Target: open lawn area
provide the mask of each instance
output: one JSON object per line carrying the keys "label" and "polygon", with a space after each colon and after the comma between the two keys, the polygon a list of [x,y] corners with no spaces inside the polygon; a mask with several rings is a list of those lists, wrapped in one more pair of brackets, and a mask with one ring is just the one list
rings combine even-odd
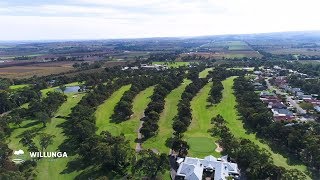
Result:
{"label": "open lawn area", "polygon": [[288,159],[281,155],[272,151],[270,147],[267,144],[260,142],[261,140],[257,138],[255,134],[249,133],[244,129],[242,121],[240,120],[239,119],[238,113],[235,107],[237,105],[235,96],[233,95],[234,90],[232,89],[233,85],[233,80],[237,77],[231,77],[223,81],[224,90],[223,91],[223,97],[222,101],[218,105],[213,108],[213,112],[215,116],[219,114],[223,116],[227,123],[227,126],[234,135],[235,137],[240,138],[249,139],[260,147],[265,149],[269,152],[270,152],[275,165],[283,167],[287,169],[298,169],[304,172],[307,170],[306,166],[302,165],[289,165]]}
{"label": "open lawn area", "polygon": [[212,71],[212,68],[206,68],[206,69],[199,73],[199,78],[205,78],[209,73],[209,71]]}
{"label": "open lawn area", "polygon": [[189,153],[190,156],[202,158],[206,156],[211,155],[218,157],[221,154],[215,151],[216,147],[215,142],[219,139],[211,136],[207,131],[212,127],[211,122],[211,118],[214,117],[213,107],[208,106],[207,98],[212,85],[212,82],[205,85],[193,99],[191,102],[192,116],[192,121],[188,129],[184,134],[184,138],[190,146]]}
{"label": "open lawn area", "polygon": [[176,68],[182,66],[186,66],[190,64],[189,62],[152,62],[152,64],[165,65],[166,65],[170,68],[171,67]]}
{"label": "open lawn area", "polygon": [[159,130],[158,135],[149,139],[143,143],[143,148],[146,149],[155,149],[161,153],[167,153],[169,152],[169,148],[165,146],[166,140],[172,136],[173,131],[172,127],[173,119],[177,114],[178,113],[177,106],[181,97],[181,95],[185,89],[186,86],[191,83],[191,81],[186,79],[185,79],[183,83],[177,88],[171,91],[165,99],[165,107],[163,111],[160,115],[160,118],[158,123],[159,127]]}
{"label": "open lawn area", "polygon": [[119,135],[122,133],[124,134],[127,140],[130,140],[130,144],[132,148],[135,148],[135,140],[137,137],[137,131],[139,127],[140,123],[140,119],[143,115],[144,111],[148,104],[151,100],[150,97],[153,93],[154,87],[150,87],[142,91],[137,95],[133,101],[133,114],[130,119],[125,121],[118,124],[110,122],[111,120],[110,118],[114,112],[114,108],[121,98],[125,91],[129,90],[130,85],[126,85],[128,86],[124,86],[117,91],[112,94],[112,96],[101,105],[98,108],[95,114],[97,119],[96,120],[98,129],[97,134],[99,134],[103,131],[108,131],[114,135]]}

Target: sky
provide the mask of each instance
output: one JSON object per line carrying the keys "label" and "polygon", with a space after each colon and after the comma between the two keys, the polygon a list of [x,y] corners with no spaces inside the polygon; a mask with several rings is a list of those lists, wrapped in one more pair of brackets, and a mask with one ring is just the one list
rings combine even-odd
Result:
{"label": "sky", "polygon": [[75,39],[99,39],[122,38],[165,37],[176,37],[209,35],[230,34],[243,34],[273,32],[315,30],[320,30],[320,16],[319,12],[320,0],[32,0],[28,1],[24,0],[0,0],[0,40],[52,40]]}

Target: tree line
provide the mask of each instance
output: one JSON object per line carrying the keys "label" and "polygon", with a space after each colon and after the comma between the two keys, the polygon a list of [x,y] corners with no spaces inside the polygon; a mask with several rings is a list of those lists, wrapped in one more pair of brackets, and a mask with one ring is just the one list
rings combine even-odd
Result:
{"label": "tree line", "polygon": [[193,81],[188,85],[186,87],[184,91],[181,96],[181,99],[178,104],[178,112],[177,116],[174,117],[172,126],[176,136],[180,137],[182,132],[183,133],[186,131],[192,120],[192,116],[191,112],[192,112],[190,105],[190,103],[192,99],[203,87],[208,81],[208,79],[206,78],[199,78],[199,72],[200,72],[205,68],[192,68],[194,69],[190,69],[188,77],[188,78]]}
{"label": "tree line", "polygon": [[184,75],[183,71],[174,70],[170,70],[172,71],[165,75],[160,79],[158,81],[158,85],[155,87],[153,95],[151,97],[151,101],[148,105],[144,112],[144,117],[140,120],[144,122],[143,123],[142,127],[139,132],[143,135],[144,139],[146,139],[156,135],[159,127],[157,123],[158,122],[160,117],[160,113],[163,111],[165,103],[165,98],[172,90],[176,88],[182,83]]}
{"label": "tree line", "polygon": [[248,139],[238,139],[234,137],[230,130],[226,125],[224,118],[219,114],[211,119],[211,123],[213,126],[209,131],[212,136],[216,137],[220,137],[219,145],[223,147],[223,153],[228,155],[231,161],[235,161],[239,166],[241,170],[242,176],[248,179],[292,179],[303,180],[307,177],[300,171],[295,169],[289,170],[284,169],[286,168],[276,166],[273,164],[273,160],[270,153],[264,149],[258,148],[260,147]]}
{"label": "tree line", "polygon": [[148,87],[153,85],[158,82],[154,76],[143,75],[145,76],[140,76],[135,78],[133,81],[134,81],[131,85],[130,89],[124,93],[120,100],[115,107],[114,112],[114,113],[111,118],[113,122],[118,123],[128,120],[133,113],[132,108],[132,104],[133,100],[137,94]]}

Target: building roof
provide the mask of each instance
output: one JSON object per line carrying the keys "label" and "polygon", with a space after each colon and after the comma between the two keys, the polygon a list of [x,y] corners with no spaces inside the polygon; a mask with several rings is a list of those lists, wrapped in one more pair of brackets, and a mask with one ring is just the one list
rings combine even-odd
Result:
{"label": "building roof", "polygon": [[214,179],[223,180],[224,180],[229,176],[233,174],[237,175],[241,174],[239,173],[238,164],[234,163],[227,162],[227,156],[221,157],[221,160],[219,160],[213,156],[210,155],[202,159],[190,157],[186,157],[182,163],[180,165],[176,174],[176,176],[180,177],[184,177],[184,179],[189,180],[202,180],[203,172],[205,170],[214,170]]}
{"label": "building roof", "polygon": [[287,109],[281,109],[275,108],[273,109],[272,110],[272,111],[275,117],[276,116],[293,116],[293,112]]}
{"label": "building roof", "polygon": [[315,106],[314,109],[318,112],[320,112],[320,106]]}

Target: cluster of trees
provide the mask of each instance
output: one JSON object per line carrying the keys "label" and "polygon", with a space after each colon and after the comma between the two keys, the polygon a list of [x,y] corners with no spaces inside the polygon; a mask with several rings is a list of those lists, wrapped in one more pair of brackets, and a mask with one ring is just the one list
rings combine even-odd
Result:
{"label": "cluster of trees", "polygon": [[92,63],[91,64],[87,62],[83,62],[79,63],[77,62],[73,64],[73,67],[80,70],[96,69],[101,68],[103,64],[103,62],[97,61],[96,61]]}
{"label": "cluster of trees", "polygon": [[259,99],[258,95],[254,93],[254,89],[251,83],[243,77],[240,77],[235,80],[234,89],[238,104],[237,108],[247,128],[257,133],[257,135],[267,141],[274,148],[290,157],[305,163],[306,165],[317,173],[320,171],[320,125],[317,123],[301,123],[289,124],[286,122],[273,122],[271,113]]}
{"label": "cluster of trees", "polygon": [[181,56],[181,60],[184,61],[207,61],[214,60],[214,58],[210,57],[201,56],[201,55],[194,54],[192,55]]}
{"label": "cluster of trees", "polygon": [[[28,91],[23,90],[19,92],[24,94],[25,101],[30,100],[29,108],[18,108],[13,110],[9,113],[1,117],[0,118],[0,179],[29,179],[35,176],[33,169],[36,167],[36,162],[28,160],[23,163],[19,165],[15,165],[10,158],[13,152],[8,146],[5,142],[5,138],[10,135],[11,131],[9,124],[11,123],[19,126],[26,117],[32,117],[41,122],[45,125],[49,120],[52,116],[55,111],[60,107],[62,103],[66,101],[66,97],[60,93],[56,92],[49,92],[46,97],[40,100],[40,95],[33,91],[27,88]],[[33,139],[35,136],[39,135],[39,144],[42,151],[48,147],[49,145],[53,143],[53,136],[49,134],[44,133],[38,134],[39,128],[32,128],[34,129],[27,130],[20,135],[21,138],[19,142],[24,146],[28,148],[29,151],[40,151]]]}
{"label": "cluster of trees", "polygon": [[165,102],[165,97],[174,89],[180,85],[183,79],[184,72],[177,71],[175,70],[171,70],[165,75],[160,79],[158,81],[158,85],[155,87],[153,95],[151,97],[151,101],[148,105],[144,112],[144,117],[140,119],[144,122],[142,127],[140,131],[144,138],[145,139],[149,138],[155,135],[156,134],[159,127],[157,123],[159,119],[160,115],[164,108]]}
{"label": "cluster of trees", "polygon": [[28,114],[32,117],[36,118],[38,121],[42,122],[44,127],[45,127],[47,122],[52,118],[54,114],[61,105],[67,100],[67,96],[64,95],[64,94],[57,92],[48,92],[46,97],[40,100],[41,99],[35,99],[31,101],[28,107]]}
{"label": "cluster of trees", "polygon": [[4,79],[0,78],[0,90],[5,90],[9,89],[9,88],[11,84],[10,80],[8,79]]}
{"label": "cluster of trees", "polygon": [[41,94],[39,90],[32,88],[27,87],[17,91],[10,91],[4,90],[6,91],[0,91],[0,114],[11,110],[20,106],[25,103],[29,102],[34,99],[40,99]]}
{"label": "cluster of trees", "polygon": [[235,95],[237,99],[238,104],[237,107],[238,112],[242,115],[242,119],[246,126],[251,129],[259,131],[262,128],[271,124],[272,122],[272,115],[271,113],[264,103],[260,100],[258,95],[254,92],[254,87],[248,81],[245,77],[242,76],[235,79],[234,84]]}
{"label": "cluster of trees", "polygon": [[[90,179],[92,178],[109,179],[109,178],[114,179],[142,179],[157,179],[158,173],[164,173],[169,167],[168,159],[166,154],[157,154],[149,150],[144,150],[140,152],[137,156],[134,150],[129,146],[130,142],[126,140],[124,135],[116,136],[112,136],[110,132],[106,131],[102,131],[100,135],[94,135],[88,138],[80,145],[79,150],[79,154],[83,158],[81,159],[85,166],[93,166],[101,168],[97,171],[101,173],[94,173],[89,177],[85,177]],[[83,179],[84,177],[79,177],[79,179]]]}
{"label": "cluster of trees", "polygon": [[173,125],[172,125],[176,135],[179,137],[181,133],[185,132],[190,124],[192,119],[191,109],[190,104],[190,102],[192,99],[208,81],[206,78],[199,78],[198,75],[200,71],[194,70],[196,71],[192,71],[190,72],[191,76],[188,77],[191,78],[192,82],[187,86],[181,96],[181,99],[178,105],[178,113],[176,117],[175,117],[173,121]]}
{"label": "cluster of trees", "polygon": [[271,154],[264,149],[258,148],[260,147],[247,139],[239,139],[235,138],[226,125],[225,121],[221,115],[217,115],[216,117],[212,118],[211,123],[213,124],[213,128],[208,131],[212,134],[212,136],[220,136],[219,144],[223,147],[223,153],[227,154],[231,157],[231,161],[235,161],[239,166],[242,172],[242,175],[248,179],[297,179],[302,180],[307,178],[301,171],[295,169],[291,170],[287,170],[281,167],[275,166],[271,157]]}
{"label": "cluster of trees", "polygon": [[295,87],[299,87],[305,92],[311,94],[320,94],[320,80],[318,79],[306,79],[295,75],[291,75],[288,79],[288,83],[292,86]]}
{"label": "cluster of trees", "polygon": [[210,91],[208,99],[207,99],[209,103],[214,104],[216,104],[220,102],[222,98],[222,94],[223,86],[221,81],[213,80],[213,83],[211,88]]}

